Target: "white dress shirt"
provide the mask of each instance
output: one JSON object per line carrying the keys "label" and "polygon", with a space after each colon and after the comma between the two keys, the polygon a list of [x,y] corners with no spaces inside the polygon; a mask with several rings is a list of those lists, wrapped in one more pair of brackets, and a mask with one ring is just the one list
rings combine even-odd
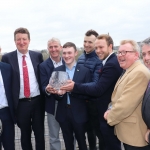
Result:
{"label": "white dress shirt", "polygon": [[[8,106],[8,103],[5,92],[3,80],[1,72],[1,69],[0,72],[0,109],[1,109]],[[10,90],[11,90],[11,89],[10,88]]]}
{"label": "white dress shirt", "polygon": [[104,66],[109,57],[115,52],[113,52],[108,56],[106,57],[108,58],[104,58],[106,59],[102,61],[103,66]]}
{"label": "white dress shirt", "polygon": [[[29,53],[28,51],[25,55],[27,56],[25,58],[28,70],[29,81],[30,91],[30,97],[34,97],[40,95],[39,86],[38,81],[37,83],[37,78],[36,78],[33,66],[31,60]],[[24,86],[23,73],[22,62],[23,58],[21,57],[25,54],[20,53],[17,49],[17,54],[19,67],[20,73],[20,90],[19,99],[25,98],[24,93]]]}

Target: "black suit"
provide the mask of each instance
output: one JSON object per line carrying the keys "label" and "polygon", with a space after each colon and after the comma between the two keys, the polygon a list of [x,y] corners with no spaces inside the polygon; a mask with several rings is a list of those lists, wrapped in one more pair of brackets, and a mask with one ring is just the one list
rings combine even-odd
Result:
{"label": "black suit", "polygon": [[[21,142],[23,150],[32,150],[31,139],[31,134],[33,128],[33,130],[35,135],[36,145],[36,150],[43,150],[45,149],[44,136],[44,118],[43,101],[40,95],[37,97],[36,97],[30,101],[26,100],[22,101],[23,100],[19,100],[20,86],[20,75],[19,66],[18,62],[17,51],[14,51],[6,54],[2,57],[2,61],[8,63],[12,65],[13,71],[12,78],[13,76],[13,88],[12,86],[13,93],[13,97],[17,119],[17,124],[21,130]],[[39,73],[38,68],[39,64],[43,61],[42,56],[43,55],[39,53],[34,51],[29,51],[29,53],[34,70],[37,81],[39,84]]]}
{"label": "black suit", "polygon": [[14,123],[16,122],[15,119],[13,103],[12,96],[12,69],[10,65],[5,63],[0,62],[0,69],[2,77],[5,93],[8,105],[8,107],[1,108],[0,111],[0,118],[2,122],[3,129],[2,134],[0,137],[0,144],[1,142],[5,150],[15,150],[14,141],[15,134],[14,129]]}
{"label": "black suit", "polygon": [[[87,99],[87,96],[77,94],[73,93],[68,93],[70,100],[71,107],[69,108],[67,108],[67,94],[66,94],[62,97],[57,97],[55,98],[59,99],[56,114],[56,118],[59,123],[62,130],[66,148],[66,150],[74,150],[74,146],[73,144],[74,140],[73,133],[75,133],[75,136],[77,140],[79,147],[80,150],[87,150],[85,139],[85,133],[86,129],[85,126],[88,119],[86,103],[85,99]],[[77,82],[82,83],[90,82],[91,80],[90,70],[85,67],[81,65],[77,65],[74,72],[73,81]],[[66,69],[65,65],[63,65],[54,69],[56,71],[66,71]]]}

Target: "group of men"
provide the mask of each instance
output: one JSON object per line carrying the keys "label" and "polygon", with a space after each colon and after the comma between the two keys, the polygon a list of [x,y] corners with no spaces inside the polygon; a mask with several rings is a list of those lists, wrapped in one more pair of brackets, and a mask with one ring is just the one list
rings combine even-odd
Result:
{"label": "group of men", "polygon": [[[96,150],[96,137],[98,138],[100,150],[121,150],[121,142],[123,143],[125,150],[146,150],[150,149],[149,143],[150,139],[150,123],[149,119],[150,115],[148,110],[150,105],[148,101],[150,94],[149,84],[150,74],[148,69],[150,69],[150,39],[144,40],[142,44],[142,51],[143,61],[146,67],[139,61],[140,50],[138,44],[132,40],[125,40],[121,41],[117,56],[113,51],[113,40],[109,35],[105,34],[99,35],[95,30],[90,30],[85,33],[84,42],[84,52],[76,62],[77,50],[76,45],[70,41],[61,46],[60,40],[56,38],[52,38],[48,40],[47,47],[50,56],[47,60],[43,61],[42,54],[28,49],[30,41],[30,32],[25,28],[17,28],[14,33],[14,41],[18,50],[5,54],[2,58],[2,62],[0,62],[0,90],[1,94],[0,105],[0,118],[2,122],[3,130],[0,136],[0,141],[5,150],[15,150],[14,139],[14,125],[16,122],[21,132],[21,145],[23,150],[32,150],[31,133],[33,131],[35,136],[36,150],[45,150],[44,131],[44,119],[45,111],[47,112],[48,128],[49,126],[50,150],[61,150],[61,144],[59,138],[59,132],[61,127],[65,144],[66,150],[74,150],[76,141],[80,150],[87,150],[85,133],[87,132],[88,141],[90,150]],[[49,85],[49,80],[53,71],[63,71],[68,73],[70,80],[68,80],[67,85],[63,86],[60,90],[56,90]]]}

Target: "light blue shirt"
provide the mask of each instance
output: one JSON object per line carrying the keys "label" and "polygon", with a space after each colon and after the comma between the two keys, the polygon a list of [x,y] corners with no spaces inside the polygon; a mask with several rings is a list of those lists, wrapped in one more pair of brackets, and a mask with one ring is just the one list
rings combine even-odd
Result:
{"label": "light blue shirt", "polygon": [[[66,65],[66,71],[68,74],[70,79],[72,80],[73,78],[76,66],[76,62],[73,67],[71,68],[73,69],[69,69]],[[71,105],[70,104],[70,98],[68,92],[67,94],[67,104]]]}

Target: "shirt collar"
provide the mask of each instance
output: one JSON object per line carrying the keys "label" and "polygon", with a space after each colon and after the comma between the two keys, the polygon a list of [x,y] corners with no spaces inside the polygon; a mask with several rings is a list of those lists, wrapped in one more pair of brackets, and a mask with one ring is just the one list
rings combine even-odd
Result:
{"label": "shirt collar", "polygon": [[59,63],[62,62],[62,57],[60,57],[60,61],[58,62],[54,61],[51,57],[50,55],[50,57],[54,65]]}
{"label": "shirt collar", "polygon": [[74,68],[75,68],[77,63],[75,62],[72,68],[72,69],[69,69],[67,65],[65,63],[65,65],[68,70],[72,70]]}
{"label": "shirt collar", "polygon": [[108,55],[106,59],[105,57],[105,60],[102,61],[103,66],[104,66],[109,57],[114,53],[115,52],[113,52],[109,54],[109,56]]}
{"label": "shirt collar", "polygon": [[26,57],[29,57],[29,52],[28,52],[25,54],[20,53],[18,49],[17,51],[17,55],[22,58],[23,55],[26,55]]}

